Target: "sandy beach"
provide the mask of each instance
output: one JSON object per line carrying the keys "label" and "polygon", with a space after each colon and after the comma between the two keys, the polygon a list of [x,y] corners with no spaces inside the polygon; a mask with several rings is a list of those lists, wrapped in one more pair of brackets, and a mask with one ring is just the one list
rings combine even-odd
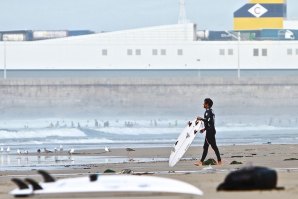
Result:
{"label": "sandy beach", "polygon": [[[183,159],[173,168],[169,168],[166,160],[169,156],[170,152],[170,148],[138,148],[129,154],[125,149],[111,149],[111,152],[106,152],[102,149],[86,150],[78,151],[72,156],[89,156],[94,157],[103,155],[109,157],[118,157],[116,156],[126,157],[134,160],[121,163],[84,164],[74,167],[66,163],[63,169],[58,169],[54,167],[49,167],[48,171],[53,174],[56,178],[64,178],[81,176],[85,176],[94,173],[103,173],[107,168],[119,172],[124,169],[130,169],[137,173],[148,173],[147,175],[159,176],[181,180],[189,183],[199,188],[204,192],[204,196],[199,198],[230,198],[240,198],[244,199],[259,198],[270,198],[272,199],[285,197],[289,198],[296,198],[298,193],[298,160],[287,160],[285,159],[298,158],[297,145],[277,145],[265,144],[263,145],[221,146],[220,150],[223,160],[223,165],[219,166],[212,166],[213,170],[205,166],[199,167],[194,166],[195,159],[200,157],[202,152],[202,147],[191,147]],[[216,188],[224,179],[229,172],[247,165],[264,166],[278,170],[278,186],[286,188],[282,191],[264,191],[242,192],[217,192]],[[13,177],[17,177],[21,178],[28,177],[41,181],[40,176],[36,175],[36,170],[32,169],[26,170],[5,170],[1,169],[0,184],[0,198],[14,198],[7,193],[16,187],[9,181]],[[215,158],[214,152],[210,149],[209,153],[207,158]],[[239,165],[229,165],[234,160],[244,163]],[[138,158],[146,158],[148,161],[139,161]],[[49,154],[39,154],[42,156],[49,156]],[[177,198],[184,198],[184,196],[177,196]],[[35,156],[38,154],[29,154]],[[161,162],[160,159],[166,159]]]}

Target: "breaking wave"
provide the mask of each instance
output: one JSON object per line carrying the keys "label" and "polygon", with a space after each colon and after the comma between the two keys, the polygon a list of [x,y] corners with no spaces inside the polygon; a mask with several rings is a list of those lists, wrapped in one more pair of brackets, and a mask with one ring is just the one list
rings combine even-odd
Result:
{"label": "breaking wave", "polygon": [[59,137],[86,137],[85,133],[83,132],[78,129],[73,128],[65,129],[52,129],[46,128],[44,129],[32,129],[12,130],[0,130],[0,139],[26,139],[33,138],[31,139],[40,138]]}

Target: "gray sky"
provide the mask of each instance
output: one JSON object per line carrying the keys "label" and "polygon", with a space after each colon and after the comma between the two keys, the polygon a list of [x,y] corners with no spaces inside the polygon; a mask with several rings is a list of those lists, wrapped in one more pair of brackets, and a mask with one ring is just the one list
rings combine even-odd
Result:
{"label": "gray sky", "polygon": [[[0,0],[0,30],[6,30],[29,29],[88,29],[98,31],[104,30],[108,31],[150,26],[177,23],[179,10],[178,3],[179,0]],[[250,0],[186,0],[186,10],[189,20],[197,23],[200,29],[211,29],[215,30],[228,29],[232,29],[233,25],[233,12]],[[292,19],[298,19],[298,12],[294,12],[298,7],[298,0],[288,0],[288,17]]]}

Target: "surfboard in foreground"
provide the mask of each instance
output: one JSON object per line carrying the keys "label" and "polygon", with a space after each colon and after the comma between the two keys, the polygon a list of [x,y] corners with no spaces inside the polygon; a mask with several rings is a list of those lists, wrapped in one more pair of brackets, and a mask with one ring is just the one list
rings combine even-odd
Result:
{"label": "surfboard in foreground", "polygon": [[172,149],[171,154],[169,160],[169,165],[170,167],[174,167],[180,160],[186,152],[192,143],[195,137],[200,130],[204,128],[203,122],[196,119],[194,120],[189,122],[182,132],[179,136]]}
{"label": "surfboard in foreground", "polygon": [[64,197],[68,198],[79,197],[85,197],[83,198],[94,197],[137,196],[167,196],[180,194],[183,195],[199,196],[203,195],[203,192],[194,186],[184,182],[176,180],[158,177],[150,176],[119,175],[101,175],[93,174],[88,177],[82,177],[56,180],[45,171],[38,171],[44,177],[44,182],[39,183],[32,179],[28,178],[23,180],[15,178],[11,180],[19,187],[11,191],[10,194],[16,197],[29,197],[33,196],[44,197]]}

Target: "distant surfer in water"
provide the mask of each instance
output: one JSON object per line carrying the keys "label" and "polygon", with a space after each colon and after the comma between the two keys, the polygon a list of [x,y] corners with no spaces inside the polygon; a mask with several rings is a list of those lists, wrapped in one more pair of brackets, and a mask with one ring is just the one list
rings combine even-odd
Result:
{"label": "distant surfer in water", "polygon": [[213,102],[210,98],[206,98],[204,101],[203,107],[206,109],[204,116],[204,118],[198,117],[197,120],[202,120],[204,123],[205,128],[201,130],[201,133],[204,133],[206,130],[206,133],[204,145],[203,149],[204,149],[201,159],[201,160],[195,163],[196,166],[200,166],[204,164],[203,163],[207,155],[209,146],[210,144],[213,150],[214,150],[217,157],[218,162],[219,166],[221,163],[221,159],[220,154],[218,148],[216,144],[216,140],[215,136],[216,132],[215,126],[215,122],[214,120],[215,116],[212,110]]}

